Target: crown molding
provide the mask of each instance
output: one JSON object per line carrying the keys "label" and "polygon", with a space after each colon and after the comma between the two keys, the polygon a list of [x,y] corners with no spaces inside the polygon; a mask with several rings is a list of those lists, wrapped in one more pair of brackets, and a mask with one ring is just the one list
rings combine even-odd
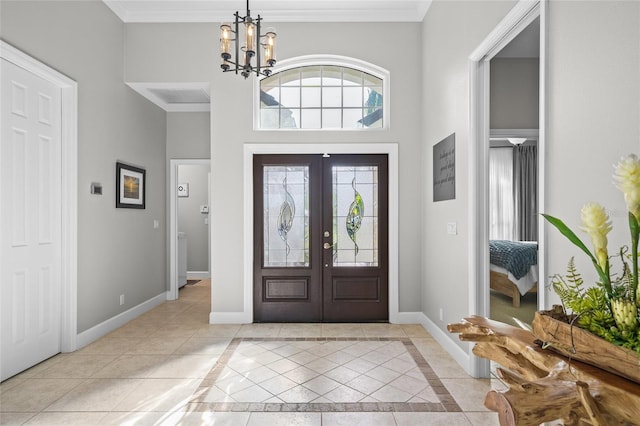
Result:
{"label": "crown molding", "polygon": [[[251,5],[251,11],[272,22],[422,22],[433,0],[358,0],[326,1],[308,0],[263,2],[254,0]],[[162,1],[146,0],[102,0],[124,23],[201,23],[229,21],[239,6],[238,1],[186,1],[168,0]]]}

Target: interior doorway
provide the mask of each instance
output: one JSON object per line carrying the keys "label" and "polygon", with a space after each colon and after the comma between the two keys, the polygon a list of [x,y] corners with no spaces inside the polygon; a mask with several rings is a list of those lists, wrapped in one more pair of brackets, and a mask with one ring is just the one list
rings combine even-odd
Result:
{"label": "interior doorway", "polygon": [[[489,233],[489,179],[488,175],[490,128],[490,61],[533,22],[539,19],[539,87],[538,96],[539,112],[538,165],[538,211],[544,211],[544,193],[546,101],[546,1],[520,1],[516,5],[470,56],[470,110],[469,175],[475,177],[469,189],[470,242],[472,253],[469,266],[470,313],[487,317],[490,311],[490,278]],[[488,377],[490,373],[490,366],[488,361],[475,356],[470,349],[470,373],[475,377]],[[545,277],[545,247],[544,232],[538,235],[538,276]],[[546,306],[545,292],[543,284],[538,295],[538,307]],[[542,229],[542,220],[538,218],[539,229]]]}
{"label": "interior doorway", "polygon": [[259,322],[293,321],[302,322],[324,321],[330,322],[389,321],[388,256],[388,159],[386,155],[326,155],[259,155],[254,157],[254,234],[257,238],[254,247],[254,321]]}
{"label": "interior doorway", "polygon": [[210,159],[171,159],[170,164],[170,280],[168,300],[176,300],[179,295],[179,289],[188,283],[190,279],[203,279],[210,278],[210,234],[209,229]]}
{"label": "interior doorway", "polygon": [[489,193],[490,197],[488,222],[489,230],[490,272],[489,278],[490,288],[489,318],[521,328],[530,329],[537,306],[537,299],[539,283],[537,257],[538,229],[538,165],[540,53],[540,20],[538,16],[512,40],[491,58],[489,84],[490,135],[489,150]]}

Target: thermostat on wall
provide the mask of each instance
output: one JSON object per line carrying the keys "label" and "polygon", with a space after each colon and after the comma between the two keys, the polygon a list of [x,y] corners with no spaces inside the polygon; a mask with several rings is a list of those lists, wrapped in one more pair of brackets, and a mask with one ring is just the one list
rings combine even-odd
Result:
{"label": "thermostat on wall", "polygon": [[189,195],[189,184],[187,183],[180,183],[182,184],[178,184],[178,197],[188,197]]}
{"label": "thermostat on wall", "polygon": [[91,184],[91,194],[102,195],[102,186],[100,183],[96,183],[94,182],[92,183]]}

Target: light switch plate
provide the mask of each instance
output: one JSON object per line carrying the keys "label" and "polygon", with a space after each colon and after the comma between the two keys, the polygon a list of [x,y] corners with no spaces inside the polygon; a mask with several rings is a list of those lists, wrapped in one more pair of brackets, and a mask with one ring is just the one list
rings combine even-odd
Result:
{"label": "light switch plate", "polygon": [[450,235],[457,235],[457,223],[455,222],[450,222],[448,223],[447,224],[447,233]]}

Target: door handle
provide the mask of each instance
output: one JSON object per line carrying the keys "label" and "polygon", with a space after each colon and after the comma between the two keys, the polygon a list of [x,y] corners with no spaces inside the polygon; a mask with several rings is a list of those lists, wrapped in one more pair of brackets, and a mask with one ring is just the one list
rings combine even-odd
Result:
{"label": "door handle", "polygon": [[333,246],[334,245],[327,242],[326,241],[323,245],[323,248],[326,249],[331,249]]}

